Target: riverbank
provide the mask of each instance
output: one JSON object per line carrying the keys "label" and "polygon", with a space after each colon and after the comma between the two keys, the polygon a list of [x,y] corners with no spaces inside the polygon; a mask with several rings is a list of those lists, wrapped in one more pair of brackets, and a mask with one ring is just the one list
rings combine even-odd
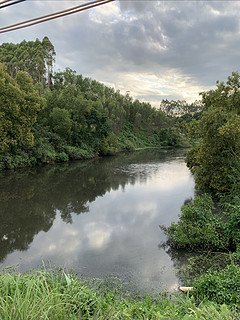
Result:
{"label": "riverbank", "polygon": [[113,146],[107,146],[99,152],[97,152],[89,146],[85,146],[85,148],[81,148],[67,145],[62,148],[61,153],[54,150],[45,150],[41,157],[37,158],[30,153],[22,152],[15,154],[7,153],[9,154],[0,154],[0,170],[18,169],[19,168],[35,167],[41,165],[67,162],[77,160],[90,160],[96,158],[100,156],[114,156],[120,154],[124,152],[130,152],[139,151],[147,149],[161,149],[184,148],[189,148],[190,146],[187,141],[174,145],[170,145],[158,143],[154,143],[154,140],[150,143],[146,141],[137,139],[134,143],[131,139],[124,139]]}
{"label": "riverbank", "polygon": [[129,124],[124,126],[117,134],[113,132],[108,133],[108,136],[99,140],[97,144],[92,142],[91,140],[80,143],[76,145],[59,137],[55,134],[44,136],[45,129],[38,124],[37,123],[33,129],[34,135],[34,143],[32,147],[23,149],[15,148],[10,149],[4,152],[0,152],[0,170],[6,170],[18,168],[33,167],[48,164],[66,162],[74,160],[87,160],[102,156],[112,156],[120,153],[141,150],[148,148],[155,148],[190,147],[188,139],[180,131],[173,128],[163,128],[158,132],[154,132],[150,134],[145,130],[141,128],[136,129],[133,125]]}
{"label": "riverbank", "polygon": [[203,299],[201,302],[197,301],[192,297],[177,293],[173,295],[169,295],[166,293],[160,293],[158,298],[148,295],[142,296],[138,295],[131,297],[128,293],[123,291],[120,285],[117,281],[99,280],[100,279],[90,280],[82,279],[73,274],[68,274],[61,270],[37,270],[25,274],[21,274],[13,270],[6,269],[0,273],[0,311],[1,319],[5,320],[14,319],[30,320],[49,319],[53,320],[66,319],[96,319],[177,319],[204,319],[209,320],[216,319],[237,319],[238,314],[234,306],[228,306],[224,304],[219,304],[207,301]]}

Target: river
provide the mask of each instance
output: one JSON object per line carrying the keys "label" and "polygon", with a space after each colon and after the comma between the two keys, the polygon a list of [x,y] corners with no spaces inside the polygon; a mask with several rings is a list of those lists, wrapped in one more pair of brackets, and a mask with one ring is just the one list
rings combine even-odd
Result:
{"label": "river", "polygon": [[114,277],[140,291],[171,291],[177,288],[179,281],[174,271],[174,261],[160,245],[166,238],[159,226],[163,224],[168,226],[173,221],[177,221],[181,206],[194,196],[194,179],[184,163],[185,150],[158,150],[154,149],[85,161],[79,161],[42,167],[3,172],[0,176],[1,181],[0,188],[0,269],[9,266],[17,266],[20,271],[41,267],[43,261],[48,265],[63,267],[85,277],[96,278]]}

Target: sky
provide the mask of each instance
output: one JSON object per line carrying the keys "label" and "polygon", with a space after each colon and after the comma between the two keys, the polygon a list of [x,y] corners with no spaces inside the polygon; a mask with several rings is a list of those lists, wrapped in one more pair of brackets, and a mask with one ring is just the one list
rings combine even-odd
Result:
{"label": "sky", "polygon": [[[215,1],[181,0],[169,1],[117,0],[110,3],[65,17],[8,33],[0,34],[0,44],[7,42],[18,43],[24,40],[42,39],[46,35],[54,45],[56,53],[55,71],[64,70],[67,66],[85,77],[89,77],[110,86],[124,94],[128,92],[133,98],[150,103],[158,108],[162,99],[194,101],[201,99],[198,93],[215,88],[217,80],[226,81],[233,71],[239,71],[240,53],[240,1]],[[0,28],[5,26],[65,9],[88,1],[40,0],[29,0],[0,10]]]}

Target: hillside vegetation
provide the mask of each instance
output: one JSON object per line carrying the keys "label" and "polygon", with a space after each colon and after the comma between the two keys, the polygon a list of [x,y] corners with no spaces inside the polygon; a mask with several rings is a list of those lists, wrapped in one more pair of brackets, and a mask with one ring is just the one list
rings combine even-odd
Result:
{"label": "hillside vegetation", "polygon": [[[53,65],[55,57],[55,50],[49,39],[45,37],[42,41],[24,41],[18,44],[5,43],[0,46],[0,96],[0,167],[5,169],[37,165],[47,163],[89,158],[99,155],[113,154],[120,151],[146,147],[177,146],[188,146],[185,123],[191,120],[195,112],[199,110],[199,106],[189,105],[185,102],[170,102],[164,99],[159,109],[154,108],[148,103],[133,100],[128,93],[124,95],[112,88],[108,87],[97,81],[76,74],[76,72],[68,68],[61,72],[53,73]],[[183,117],[174,117],[175,111],[179,112]],[[185,120],[183,114],[189,114]]]}

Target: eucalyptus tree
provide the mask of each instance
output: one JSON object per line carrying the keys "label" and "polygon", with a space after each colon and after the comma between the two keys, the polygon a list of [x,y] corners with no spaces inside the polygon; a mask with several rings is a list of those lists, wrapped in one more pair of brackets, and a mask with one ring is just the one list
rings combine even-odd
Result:
{"label": "eucalyptus tree", "polygon": [[52,71],[53,65],[55,58],[56,53],[55,52],[54,47],[48,37],[44,37],[41,42],[38,38],[34,41],[23,41],[17,44],[7,43],[3,43],[0,47],[0,62],[5,64],[8,72],[12,77],[16,77],[17,73],[19,70],[27,72],[32,78],[35,83],[40,82],[43,89],[47,84],[49,88],[51,84]]}

